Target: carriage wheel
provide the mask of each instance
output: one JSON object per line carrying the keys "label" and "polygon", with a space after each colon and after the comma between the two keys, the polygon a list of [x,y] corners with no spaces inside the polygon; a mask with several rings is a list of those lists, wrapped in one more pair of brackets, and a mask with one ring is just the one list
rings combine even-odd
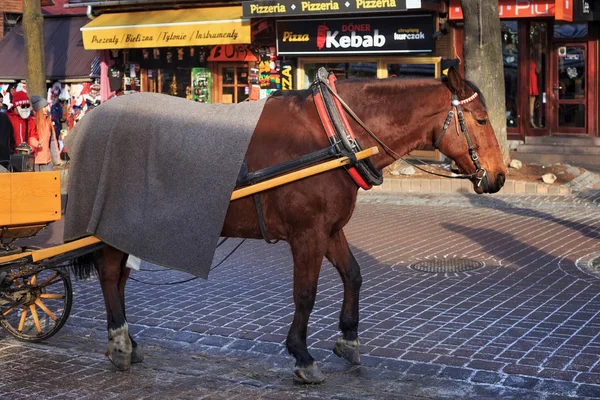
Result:
{"label": "carriage wheel", "polygon": [[68,271],[64,268],[44,268],[32,266],[10,266],[0,268],[0,275],[6,272],[6,277],[0,284],[0,324],[10,333],[18,339],[29,342],[38,342],[49,338],[58,332],[65,323],[70,313],[72,302],[72,286]]}

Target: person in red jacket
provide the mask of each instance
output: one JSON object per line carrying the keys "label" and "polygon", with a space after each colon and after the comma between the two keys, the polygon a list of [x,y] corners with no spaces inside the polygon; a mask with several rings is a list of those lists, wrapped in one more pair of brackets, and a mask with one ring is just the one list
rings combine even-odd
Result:
{"label": "person in red jacket", "polygon": [[31,104],[29,98],[25,92],[21,91],[16,91],[12,97],[12,108],[6,113],[10,120],[13,127],[13,132],[15,143],[15,149],[17,150],[21,144],[26,142],[31,148],[33,153],[40,146],[39,136],[37,131],[35,119],[32,115],[31,108]]}

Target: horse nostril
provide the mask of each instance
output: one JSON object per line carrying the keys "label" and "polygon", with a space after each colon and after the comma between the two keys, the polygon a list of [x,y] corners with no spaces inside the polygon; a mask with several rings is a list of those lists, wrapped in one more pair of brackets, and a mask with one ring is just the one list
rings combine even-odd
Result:
{"label": "horse nostril", "polygon": [[501,173],[498,173],[496,181],[497,181],[498,188],[502,188],[505,182],[505,174]]}

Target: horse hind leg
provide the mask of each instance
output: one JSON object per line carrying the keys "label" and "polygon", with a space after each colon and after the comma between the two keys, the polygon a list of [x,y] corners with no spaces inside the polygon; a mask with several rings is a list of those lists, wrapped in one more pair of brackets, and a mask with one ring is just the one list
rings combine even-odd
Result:
{"label": "horse hind leg", "polygon": [[[126,254],[121,262],[121,272],[118,285],[120,300],[121,302],[123,315],[126,321],[125,293],[125,287],[128,278],[132,269],[126,266],[129,255]],[[144,359],[144,355],[142,349],[129,333],[129,338],[131,342],[132,347],[131,358],[131,364],[141,363]]]}
{"label": "horse hind leg", "polygon": [[359,342],[358,337],[359,309],[359,295],[362,282],[362,278],[360,272],[360,268],[349,247],[344,232],[341,230],[331,236],[325,256],[333,265],[337,270],[342,280],[344,289],[344,296],[343,303],[340,315],[339,327],[343,335],[337,338],[335,346],[333,350],[336,355],[345,359],[353,364],[360,364]]}
{"label": "horse hind leg", "polygon": [[294,261],[294,282],[293,295],[295,306],[294,318],[287,337],[286,343],[289,353],[297,360],[294,371],[297,381],[301,383],[317,384],[323,382],[325,377],[320,371],[314,359],[307,350],[307,340],[308,321],[314,305],[317,290],[318,278],[325,250],[321,243],[326,243],[326,239],[321,240],[312,232],[306,232],[295,236],[290,242]]}
{"label": "horse hind leg", "polygon": [[124,253],[114,248],[107,245],[94,254],[94,264],[96,265],[105,303],[107,314],[107,326],[109,342],[106,354],[109,359],[118,370],[125,370],[130,369],[132,353],[132,345],[124,312],[124,305],[121,299],[119,285],[122,272],[122,262],[125,257]]}

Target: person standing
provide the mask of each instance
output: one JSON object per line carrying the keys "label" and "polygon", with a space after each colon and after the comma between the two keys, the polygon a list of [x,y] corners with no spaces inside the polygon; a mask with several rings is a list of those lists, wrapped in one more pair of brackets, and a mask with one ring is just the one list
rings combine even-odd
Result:
{"label": "person standing", "polygon": [[51,118],[47,100],[40,96],[35,95],[31,97],[31,102],[35,115],[35,121],[39,137],[39,144],[35,156],[35,171],[52,171],[53,164],[60,165],[59,156],[59,151],[54,126]]}
{"label": "person standing", "polygon": [[31,105],[30,100],[26,93],[22,91],[16,91],[12,96],[12,107],[6,114],[9,118],[13,128],[13,134],[15,146],[15,152],[22,151],[29,146],[29,153],[33,153],[39,144],[39,137],[34,119],[31,115]]}
{"label": "person standing", "polygon": [[51,108],[50,113],[52,122],[54,127],[55,135],[58,140],[62,127],[63,115],[63,110],[58,97],[53,99]]}

